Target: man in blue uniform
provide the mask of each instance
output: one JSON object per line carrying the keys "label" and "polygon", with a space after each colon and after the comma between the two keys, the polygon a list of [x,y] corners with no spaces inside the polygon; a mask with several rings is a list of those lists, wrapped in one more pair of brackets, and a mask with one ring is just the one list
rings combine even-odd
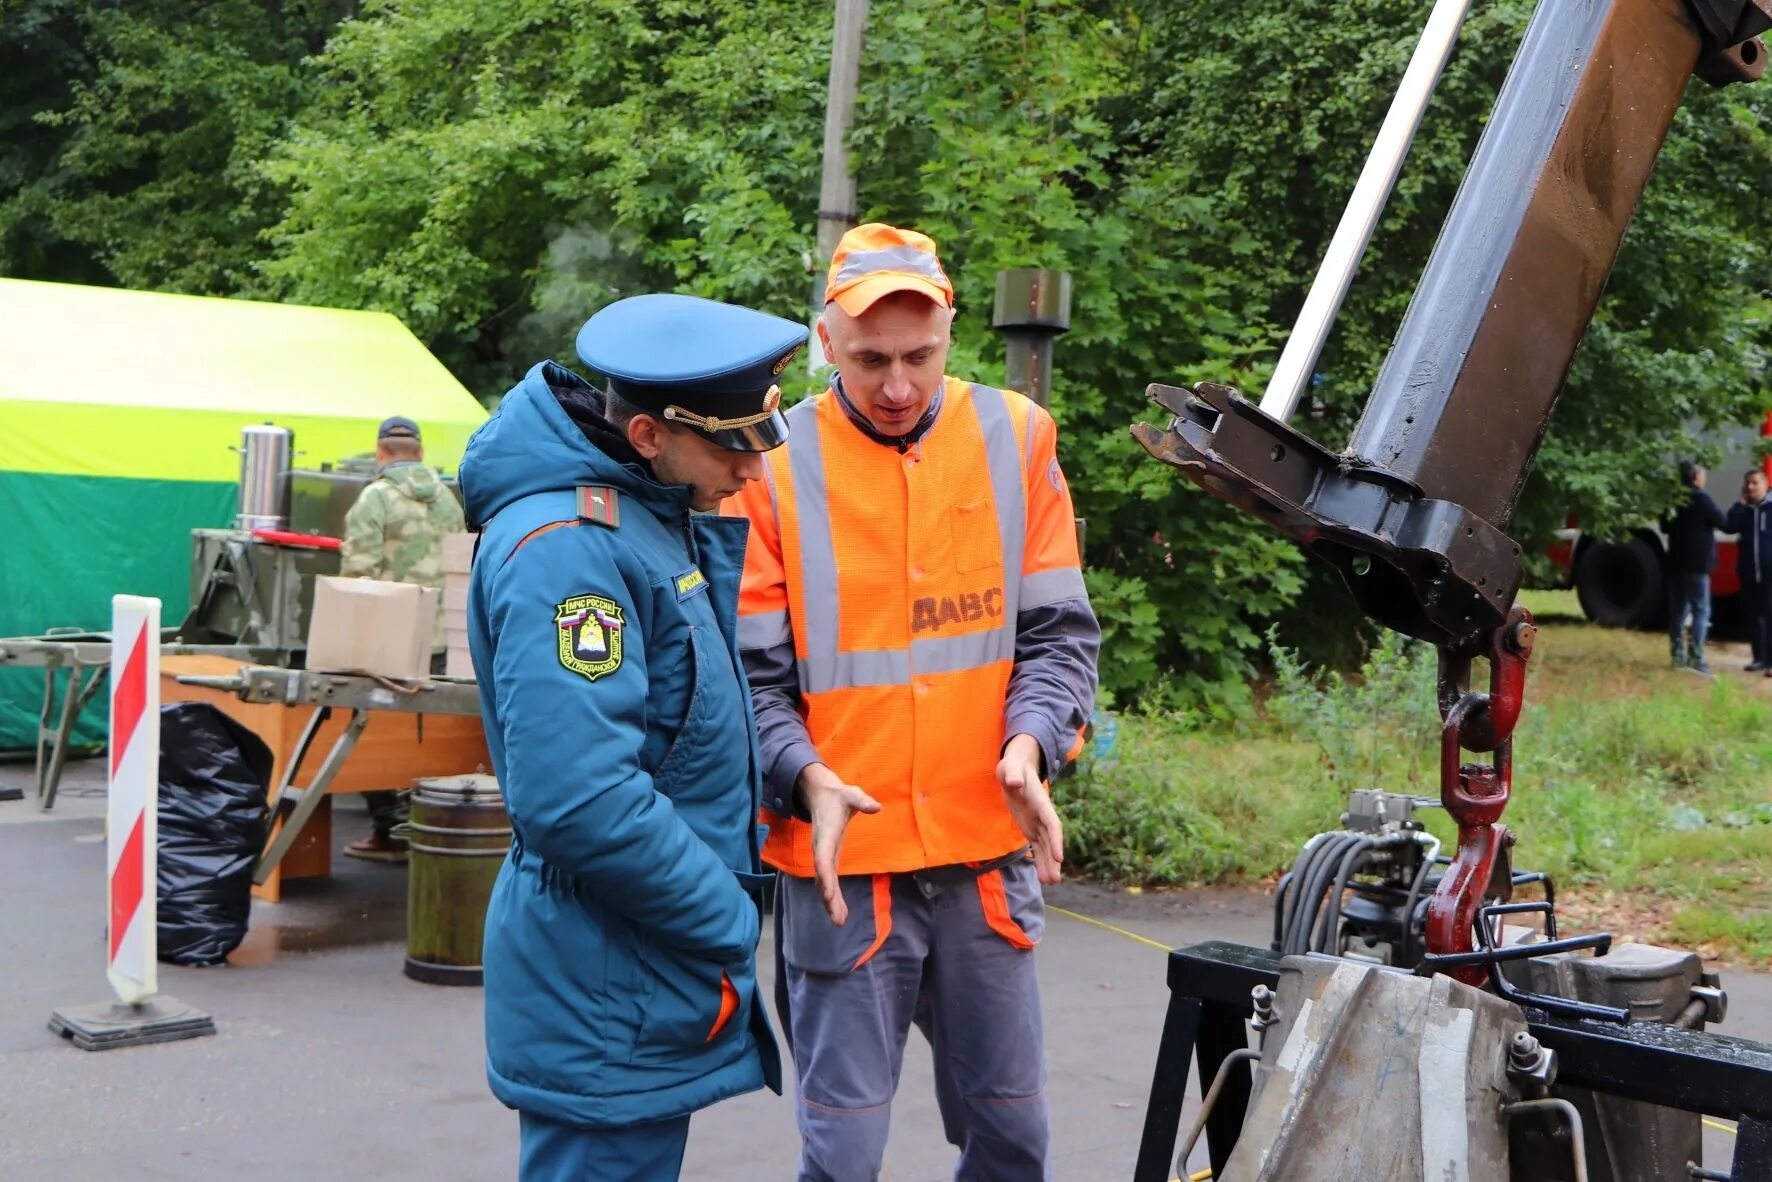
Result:
{"label": "man in blue uniform", "polygon": [[683,296],[649,295],[618,301],[591,317],[577,337],[578,356],[608,381],[603,391],[551,361],[536,365],[471,440],[460,470],[470,523],[481,533],[473,570],[469,625],[488,744],[510,816],[514,839],[489,903],[483,959],[489,1079],[494,1095],[520,1112],[522,1180],[669,1180],[678,1177],[691,1112],[733,1095],[781,1083],[779,1054],[754,988],[761,887],[758,747],[736,637],[737,597],[748,524],[705,514],[763,471],[761,453],[786,441],[776,380],[807,335],[802,326],[746,309]]}

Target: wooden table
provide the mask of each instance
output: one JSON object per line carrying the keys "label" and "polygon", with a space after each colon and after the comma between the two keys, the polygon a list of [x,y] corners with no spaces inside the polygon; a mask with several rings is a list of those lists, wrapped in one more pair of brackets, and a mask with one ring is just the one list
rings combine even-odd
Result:
{"label": "wooden table", "polygon": [[[273,752],[272,793],[274,798],[295,762],[304,784],[311,785],[328,771],[298,758],[314,747],[338,755],[324,794],[410,789],[416,779],[487,771],[491,766],[478,713],[428,712],[422,702],[402,701],[385,709],[348,700],[337,701],[338,713],[331,713],[329,700],[305,697],[296,701],[243,700],[240,693],[212,686],[183,684],[178,677],[245,678],[264,668],[245,661],[209,656],[166,656],[161,661],[162,701],[207,701],[258,735]],[[255,897],[274,902],[280,900],[282,879],[327,875],[331,866],[330,800],[321,797],[292,813],[289,800],[272,800],[274,821],[267,839],[267,853],[284,846],[254,889]],[[301,678],[333,687],[366,680],[277,670],[282,679]],[[321,709],[329,710],[303,747],[304,734]],[[285,842],[281,830],[293,819],[296,832]],[[299,798],[303,790],[291,781],[289,797]],[[354,742],[346,732],[358,729]]]}

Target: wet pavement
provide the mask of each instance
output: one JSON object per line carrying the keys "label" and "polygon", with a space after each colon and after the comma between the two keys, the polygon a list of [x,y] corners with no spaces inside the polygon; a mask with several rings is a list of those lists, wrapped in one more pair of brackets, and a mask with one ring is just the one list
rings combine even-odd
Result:
{"label": "wet pavement", "polygon": [[[212,1014],[218,1033],[195,1040],[99,1053],[81,1052],[45,1029],[51,1009],[109,999],[104,970],[102,764],[73,765],[54,812],[43,815],[31,801],[0,803],[0,1116],[0,1181],[78,1182],[115,1176],[146,1180],[330,1179],[441,1180],[515,1177],[516,1118],[492,1098],[484,1082],[480,989],[423,985],[404,978],[405,876],[402,869],[335,856],[331,877],[287,882],[283,903],[255,904],[251,933],[226,966],[204,969],[159,966],[160,992]],[[1166,1002],[1162,948],[1207,939],[1266,942],[1267,902],[1248,892],[1183,892],[1139,895],[1071,883],[1049,893],[1052,912],[1039,958],[1047,1025],[1056,1179],[1129,1179]],[[749,1182],[792,1178],[797,1154],[792,1105],[766,1092],[729,1101],[695,1117],[683,1176]],[[940,1136],[926,1044],[912,1034],[895,1111],[886,1178],[899,1182],[951,1178],[953,1153]],[[1772,978],[1725,973],[1732,1003],[1725,1033],[1772,1039]],[[333,838],[339,847],[367,829],[359,800],[336,801]],[[1709,1129],[1706,1152],[1713,1165],[1727,1163],[1729,1137]],[[0,765],[0,784],[29,784],[29,768]],[[768,997],[771,955],[763,948],[761,993]]]}

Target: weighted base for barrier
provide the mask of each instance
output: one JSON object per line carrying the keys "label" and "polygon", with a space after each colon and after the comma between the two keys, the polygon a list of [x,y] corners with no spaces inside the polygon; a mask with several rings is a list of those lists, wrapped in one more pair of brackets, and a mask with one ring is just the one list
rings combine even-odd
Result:
{"label": "weighted base for barrier", "polygon": [[0,802],[15,801],[22,800],[24,796],[23,789],[15,786],[0,786]]}
{"label": "weighted base for barrier", "polygon": [[59,1009],[53,1012],[49,1021],[49,1030],[68,1039],[82,1050],[97,1051],[198,1037],[217,1033],[214,1021],[209,1014],[162,995],[136,1007],[114,1001]]}

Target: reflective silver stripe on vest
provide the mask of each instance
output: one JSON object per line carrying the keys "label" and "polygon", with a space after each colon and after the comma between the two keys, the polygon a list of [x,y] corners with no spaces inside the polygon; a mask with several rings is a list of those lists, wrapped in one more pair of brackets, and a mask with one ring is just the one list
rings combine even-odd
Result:
{"label": "reflective silver stripe on vest", "polygon": [[1082,573],[1077,567],[1061,567],[1026,575],[1021,579],[1021,610],[1028,610],[1070,600],[1086,598],[1086,589]]}
{"label": "reflective silver stripe on vest", "polygon": [[833,285],[839,287],[879,271],[898,271],[911,273],[945,285],[947,281],[934,255],[908,246],[901,245],[851,253],[846,256]]}
{"label": "reflective silver stripe on vest", "polygon": [[1002,556],[1005,630],[998,647],[998,659],[1014,659],[1014,623],[1020,610],[1022,573],[1026,528],[1026,490],[1022,480],[1021,453],[1005,396],[1000,390],[974,384],[971,388],[971,400],[982,428],[998,523]]}
{"label": "reflective silver stripe on vest", "polygon": [[[790,410],[789,467],[795,495],[798,524],[806,658],[797,662],[801,693],[814,694],[847,688],[908,685],[914,675],[959,672],[1014,658],[1017,613],[1023,596],[1020,574],[1025,536],[1026,509],[1020,449],[1003,393],[990,387],[972,386],[971,400],[981,426],[997,512],[1004,573],[1002,626],[987,631],[915,639],[909,649],[839,652],[840,623],[834,543],[825,488],[822,450],[814,404],[809,400]],[[771,613],[749,618],[764,622],[775,615]]]}
{"label": "reflective silver stripe on vest", "polygon": [[923,638],[913,641],[911,650],[876,650],[825,655],[798,662],[799,683],[802,693],[822,693],[837,689],[909,685],[913,676],[958,672],[984,667],[1002,659],[1005,643],[1012,659],[1015,631],[1011,624],[987,631],[945,637]]}
{"label": "reflective silver stripe on vest", "polygon": [[752,650],[770,649],[792,641],[792,636],[788,613],[783,610],[740,616],[738,622],[738,641],[741,649]]}
{"label": "reflective silver stripe on vest", "polygon": [[798,677],[802,693],[812,694],[847,688],[906,685],[910,682],[909,655],[903,650],[874,650],[831,654],[826,653],[798,662]]}
{"label": "reflective silver stripe on vest", "polygon": [[1002,627],[988,631],[945,637],[916,639],[911,645],[912,667],[917,674],[935,674],[961,671],[979,668],[1000,660],[1013,658],[1015,628],[1012,622],[1006,622]]}
{"label": "reflective silver stripe on vest", "polygon": [[[824,478],[824,467],[816,401],[810,398],[789,410],[789,466],[798,523],[802,591],[801,602],[808,662],[828,662],[836,656],[840,622],[834,549]],[[800,677],[802,692],[817,692],[810,687],[803,664]],[[835,679],[834,665],[827,664],[828,676]]]}

